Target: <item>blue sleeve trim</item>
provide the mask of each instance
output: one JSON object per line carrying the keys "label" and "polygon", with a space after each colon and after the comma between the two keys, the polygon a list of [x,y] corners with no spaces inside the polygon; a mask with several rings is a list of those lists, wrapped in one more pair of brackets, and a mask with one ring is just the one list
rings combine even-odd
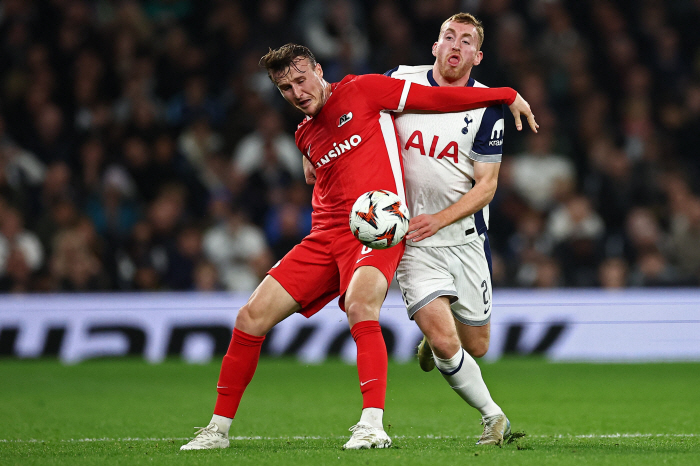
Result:
{"label": "blue sleeve trim", "polygon": [[496,105],[485,109],[483,116],[472,147],[472,152],[484,156],[502,155],[502,148],[504,136],[504,110],[502,105]]}
{"label": "blue sleeve trim", "polygon": [[475,226],[479,235],[485,233],[488,229],[485,223],[485,221],[483,213],[483,209],[478,211],[474,214]]}
{"label": "blue sleeve trim", "polygon": [[484,247],[485,257],[486,257],[491,278],[493,277],[493,273],[492,258],[489,239],[487,234],[485,230],[484,233]]}
{"label": "blue sleeve trim", "polygon": [[384,75],[391,77],[393,73],[397,71],[399,67],[398,66],[384,73]]}

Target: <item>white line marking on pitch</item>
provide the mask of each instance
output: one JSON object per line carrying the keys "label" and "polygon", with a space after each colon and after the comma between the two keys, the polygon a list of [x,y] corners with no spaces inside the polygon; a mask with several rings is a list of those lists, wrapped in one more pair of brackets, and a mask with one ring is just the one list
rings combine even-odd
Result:
{"label": "white line marking on pitch", "polygon": [[[700,437],[700,434],[685,434],[619,433],[614,434],[582,434],[574,435],[564,434],[542,435],[527,435],[526,438],[548,438],[565,439],[569,438],[584,439],[636,438],[687,438]],[[0,443],[29,443],[52,442],[77,443],[86,442],[130,442],[183,441],[192,439],[189,437],[160,438],[91,438],[50,440],[32,439],[0,439]],[[229,438],[232,440],[327,440],[344,439],[344,436],[331,437],[313,436],[286,436],[274,437],[252,436],[237,436]],[[399,435],[391,438],[408,440],[417,439],[444,439],[477,438],[480,436],[446,436],[436,435],[414,436],[403,436]]]}

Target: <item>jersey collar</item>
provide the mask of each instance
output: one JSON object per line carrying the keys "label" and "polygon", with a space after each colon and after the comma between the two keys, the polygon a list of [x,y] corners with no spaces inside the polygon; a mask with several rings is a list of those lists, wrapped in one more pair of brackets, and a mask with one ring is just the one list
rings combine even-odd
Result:
{"label": "jersey collar", "polygon": [[[427,74],[427,78],[432,87],[439,87],[439,85],[436,81],[433,76],[432,68],[428,70]],[[475,80],[474,79],[470,77],[467,82],[466,87],[473,87],[475,82]]]}

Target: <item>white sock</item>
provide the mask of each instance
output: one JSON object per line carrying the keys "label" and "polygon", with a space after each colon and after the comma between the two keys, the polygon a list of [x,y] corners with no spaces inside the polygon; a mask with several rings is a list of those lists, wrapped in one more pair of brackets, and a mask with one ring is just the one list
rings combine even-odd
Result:
{"label": "white sock", "polygon": [[360,422],[368,424],[376,428],[383,430],[383,410],[378,408],[364,408],[362,411]]}
{"label": "white sock", "polygon": [[223,434],[227,435],[230,429],[233,419],[221,416],[214,414],[210,422],[214,423],[218,426],[219,432],[223,433]]}
{"label": "white sock", "polygon": [[450,359],[441,359],[435,356],[436,366],[440,371],[453,390],[470,405],[480,411],[483,417],[489,417],[494,415],[503,413],[500,407],[493,401],[482,377],[480,369],[475,360],[462,348]]}

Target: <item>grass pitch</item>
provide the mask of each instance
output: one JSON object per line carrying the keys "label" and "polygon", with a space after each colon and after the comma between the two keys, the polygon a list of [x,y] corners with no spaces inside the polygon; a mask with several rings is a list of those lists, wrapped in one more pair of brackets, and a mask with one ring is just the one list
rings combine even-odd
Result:
{"label": "grass pitch", "polygon": [[474,446],[481,431],[478,415],[448,388],[438,372],[422,373],[416,364],[390,364],[385,425],[395,444],[390,450],[346,451],[339,449],[349,436],[347,429],[359,419],[361,400],[355,367],[336,361],[310,366],[286,359],[263,359],[244,397],[230,435],[237,437],[227,451],[179,452],[179,448],[193,431],[191,427],[207,425],[213,408],[219,362],[201,366],[172,361],[155,366],[138,360],[96,360],[73,366],[63,366],[54,361],[0,360],[0,465],[61,464],[212,464],[349,465],[502,464],[517,465],[604,464],[613,465],[700,464],[700,364],[604,365],[578,364],[554,364],[538,359],[517,359],[482,365],[482,371],[494,397],[512,421],[513,429],[527,435],[502,448]]}

